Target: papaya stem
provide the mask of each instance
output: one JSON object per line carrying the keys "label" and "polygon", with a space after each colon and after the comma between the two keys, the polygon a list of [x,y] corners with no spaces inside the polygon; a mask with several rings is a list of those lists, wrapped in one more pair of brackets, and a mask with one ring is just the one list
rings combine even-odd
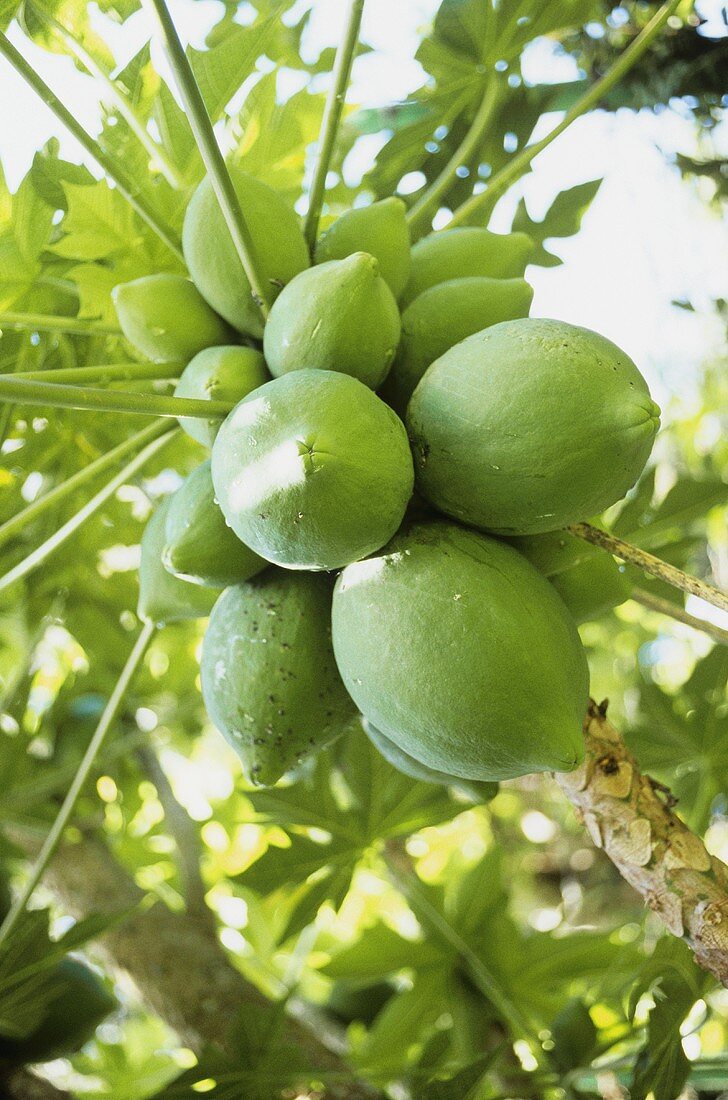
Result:
{"label": "papaya stem", "polygon": [[336,51],[331,83],[325,104],[319,136],[317,157],[309,193],[309,202],[304,224],[304,234],[311,256],[314,252],[329,166],[336,140],[362,19],[364,0],[350,0],[344,25],[343,34]]}
{"label": "papaya stem", "polygon": [[142,659],[156,628],[154,624],[146,622],[142,627],[106,705],[57,815],[35,861],[28,878],[0,927],[0,946],[6,940],[17,924],[56,850],[108,733],[118,714],[130,683]]}
{"label": "papaya stem", "polygon": [[728,594],[708,583],[700,580],[660,559],[650,553],[587,523],[577,523],[566,528],[570,533],[608,552],[677,588],[703,599],[721,610],[728,611]]}
{"label": "papaya stem", "polygon": [[13,45],[4,33],[0,32],[0,52],[50,109],[106,174],[115,184],[118,191],[145,223],[177,258],[183,262],[181,246],[171,229],[164,222],[115,158],[103,150],[99,143],[84,129],[53,91]]}
{"label": "papaya stem", "polygon": [[183,364],[158,364],[150,362],[128,362],[122,363],[93,365],[84,367],[47,369],[36,371],[19,371],[13,372],[12,378],[30,381],[47,380],[54,382],[73,383],[89,382],[99,384],[116,381],[131,381],[144,380],[165,381],[178,377]]}
{"label": "papaya stem", "polygon": [[513,183],[525,173],[537,155],[543,151],[575,121],[598,104],[634,65],[647,50],[679,5],[680,0],[667,0],[605,74],[582,95],[565,114],[561,120],[544,138],[525,147],[494,175],[483,191],[473,195],[456,210],[445,228],[450,228],[464,223],[469,224],[474,214],[489,215],[497,201]]}
{"label": "papaya stem", "polygon": [[115,447],[108,452],[101,455],[13,516],[0,526],[0,548],[19,534],[28,525],[96,476],[142,446],[168,431],[170,426],[163,420],[157,420]]}
{"label": "papaya stem", "polygon": [[270,288],[266,283],[248,223],[242,209],[225,161],[216,139],[212,123],[202,95],[166,4],[164,0],[144,0],[144,5],[156,21],[163,47],[169,63],[197,145],[236,251],[252,291],[252,296],[265,320],[270,302]]}
{"label": "papaya stem", "polygon": [[122,336],[121,330],[117,327],[82,318],[29,313],[13,311],[0,311],[0,334],[4,328],[14,331],[49,332],[56,332],[69,335],[96,336]]}
{"label": "papaya stem", "polygon": [[132,392],[122,392],[18,378],[12,375],[0,375],[0,401],[10,400],[20,404],[84,410],[122,412],[146,415],[179,418],[225,418],[233,406],[229,403]]}
{"label": "papaya stem", "polygon": [[143,467],[146,462],[174,437],[178,429],[165,425],[161,427],[156,425],[158,436],[148,444],[77,512],[47,539],[0,578],[0,592],[4,591],[26,576],[46,560],[51,554],[80,528],[86,520],[96,513],[115,492]]}
{"label": "papaya stem", "polygon": [[407,213],[407,219],[413,239],[416,240],[424,230],[423,221],[438,208],[454,181],[458,168],[468,165],[480,148],[492,120],[499,98],[496,80],[491,77],[486,82],[480,105],[469,129],[459,146],[438,176]]}
{"label": "papaya stem", "polygon": [[673,619],[704,633],[720,644],[728,645],[728,631],[713,623],[693,615],[680,606],[649,591],[638,587],[632,588],[631,599],[648,609]]}

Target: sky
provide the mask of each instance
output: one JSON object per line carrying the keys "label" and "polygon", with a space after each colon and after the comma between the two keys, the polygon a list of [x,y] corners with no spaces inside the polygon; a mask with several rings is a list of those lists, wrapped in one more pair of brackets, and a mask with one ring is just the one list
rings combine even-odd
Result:
{"label": "sky", "polygon": [[[554,246],[565,263],[556,269],[529,268],[529,277],[535,288],[533,315],[559,318],[596,329],[624,348],[639,364],[660,404],[667,405],[674,397],[690,397],[701,363],[720,354],[725,332],[711,310],[711,300],[728,294],[728,226],[711,213],[693,185],[686,184],[664,154],[698,152],[688,114],[675,110],[634,113],[623,110],[613,114],[598,111],[576,123],[535,160],[533,173],[498,206],[492,228],[507,229],[516,201],[524,193],[532,216],[540,217],[559,190],[603,175],[604,183],[584,221],[581,233]],[[361,37],[377,51],[357,61],[348,100],[371,105],[402,99],[422,82],[422,71],[413,58],[418,41],[418,29],[428,24],[438,0],[366,0]],[[16,187],[35,151],[50,135],[60,136],[58,122],[4,62],[0,60],[0,102],[13,106],[0,112],[0,158],[10,186]],[[87,80],[69,62],[32,46],[14,27],[10,36],[88,129],[97,128],[100,114]],[[219,9],[216,0],[171,0],[170,7],[183,38],[199,45]],[[316,0],[306,47],[312,57],[336,40],[343,16],[342,0]],[[557,57],[548,42],[531,46],[523,61],[526,79],[564,80],[577,76],[571,60]],[[134,53],[147,34],[145,13],[138,13],[111,38],[116,57],[122,62]],[[73,139],[63,138],[62,153],[72,159],[83,159]],[[689,299],[698,308],[695,314],[674,307],[672,299]],[[702,11],[718,25],[719,4],[709,0]],[[728,147],[727,123],[714,138],[725,152]]]}

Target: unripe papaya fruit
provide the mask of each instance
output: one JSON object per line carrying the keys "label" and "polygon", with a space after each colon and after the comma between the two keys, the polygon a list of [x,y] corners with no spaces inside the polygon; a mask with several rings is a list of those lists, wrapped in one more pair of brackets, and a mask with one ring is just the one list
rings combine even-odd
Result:
{"label": "unripe papaya fruit", "polygon": [[564,531],[536,535],[515,537],[507,540],[518,550],[550,581],[561,597],[576,622],[580,623],[597,618],[630,597],[631,587],[614,559],[607,553]]}
{"label": "unripe papaya fruit", "polygon": [[271,381],[243,399],[225,420],[212,447],[212,475],[215,494],[227,522],[242,540],[265,559],[290,569],[333,570],[375,551],[390,539],[401,523],[413,486],[413,467],[404,426],[394,412],[360,381],[333,371],[298,370]]}
{"label": "unripe papaya fruit", "polygon": [[166,514],[165,533],[165,544],[162,555],[163,564],[168,571],[181,580],[218,589],[247,580],[263,569],[268,564],[242,542],[229,528],[215,499],[211,473],[211,463],[208,459],[191,473],[172,497]]}
{"label": "unripe papaya fruit", "polygon": [[407,307],[402,317],[402,332],[397,355],[381,391],[382,397],[402,416],[413,392],[429,366],[451,348],[469,336],[499,322],[528,316],[534,289],[523,279],[495,279],[483,276],[472,276],[438,284],[424,291]]}
{"label": "unripe papaya fruit", "polygon": [[[190,399],[223,401],[234,403],[270,379],[262,354],[254,348],[239,346],[221,346],[207,348],[194,356],[183,371],[175,390],[175,396]],[[180,425],[189,436],[206,446],[211,447],[221,423],[219,419],[185,418],[180,419]]]}
{"label": "unripe papaya fruit", "polygon": [[141,541],[141,553],[139,569],[139,594],[137,612],[140,619],[158,624],[163,624],[208,616],[219,592],[181,580],[167,571],[162,562],[162,556],[166,541],[166,519],[171,500],[167,497],[156,509],[148,519]]}
{"label": "unripe papaya fruit", "polygon": [[340,679],[333,656],[330,621],[331,585],[327,577],[270,569],[252,580],[226,589],[215,605],[203,642],[201,672],[203,698],[211,720],[240,756],[246,778],[255,785],[270,786],[300,761],[333,741],[351,720],[356,710]]}
{"label": "unripe papaya fruit", "polygon": [[398,771],[414,779],[456,789],[475,802],[483,803],[495,797],[498,791],[498,784],[492,783],[466,780],[429,767],[407,753],[364,718],[362,724],[368,738],[386,760]]}
{"label": "unripe papaya fruit", "polygon": [[343,681],[366,719],[406,753],[431,768],[463,779],[497,781],[533,772],[573,769],[583,754],[582,723],[588,700],[588,667],[576,626],[549,582],[521,555],[505,543],[445,522],[417,525],[398,535],[380,555],[346,567],[337,581],[332,608],[334,652]]}
{"label": "unripe papaya fruit", "polygon": [[[185,259],[192,279],[207,302],[239,332],[259,338],[263,335],[263,318],[253,298],[251,287],[237,253],[211,184],[207,176],[199,185],[188,206],[184,220],[182,242]],[[253,241],[256,263],[261,277],[274,295],[297,274],[309,266],[308,249],[301,230],[298,217],[282,196],[265,183],[234,166],[229,166],[232,180]]]}
{"label": "unripe papaya fruit", "polygon": [[140,352],[155,362],[186,361],[205,348],[230,342],[232,334],[228,326],[210,307],[190,280],[179,275],[167,273],[158,273],[117,285],[112,291],[112,298],[124,337]]}
{"label": "unripe papaya fruit", "polygon": [[374,390],[384,379],[394,359],[400,335],[400,315],[394,296],[379,272],[377,261],[367,253],[359,252],[342,260],[334,260],[309,269],[296,276],[282,292],[272,308],[265,328],[264,341],[265,358],[274,377],[305,368],[339,372],[353,376]]}
{"label": "unripe papaya fruit", "polygon": [[496,234],[482,227],[457,227],[430,233],[413,246],[411,256],[411,274],[400,304],[403,309],[425,290],[440,283],[469,276],[483,276],[495,278],[522,278],[533,249],[532,239],[523,233]]}
{"label": "unripe papaya fruit", "polygon": [[659,423],[659,410],[635,364],[609,340],[589,330],[559,321],[527,318],[497,324],[462,341],[429,367],[408,405],[407,420],[415,456],[419,489],[424,497],[444,513],[476,527],[502,534],[529,534],[554,530],[597,514],[624,496],[645,467]]}
{"label": "unripe papaya fruit", "polygon": [[0,1038],[0,1063],[17,1065],[50,1061],[77,1051],[94,1036],[97,1027],[118,1005],[90,968],[69,957],[60,961],[57,970],[59,993],[49,1005],[45,1016],[32,1033],[23,1039]]}
{"label": "unripe papaya fruit", "polygon": [[398,197],[389,197],[364,207],[350,209],[334,221],[318,240],[315,250],[315,262],[319,264],[338,259],[343,259],[357,252],[366,252],[375,257],[379,264],[381,274],[396,298],[401,295],[408,281],[411,263],[410,236],[406,218],[406,204]]}

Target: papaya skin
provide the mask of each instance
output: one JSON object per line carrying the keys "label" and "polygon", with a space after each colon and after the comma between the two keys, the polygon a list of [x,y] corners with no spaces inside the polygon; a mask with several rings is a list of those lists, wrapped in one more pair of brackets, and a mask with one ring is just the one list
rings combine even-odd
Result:
{"label": "papaya skin", "polygon": [[[197,354],[188,364],[182,373],[175,391],[175,396],[192,399],[237,402],[250,392],[271,379],[262,354],[254,348],[239,346],[219,346],[205,349]],[[187,417],[180,420],[180,426],[189,436],[205,446],[211,447],[213,443],[221,422],[219,418],[208,420]]]}
{"label": "papaya skin", "polygon": [[242,542],[229,528],[215,500],[211,474],[211,463],[208,459],[191,473],[172,497],[166,514],[165,529],[165,544],[162,554],[162,562],[169,573],[186,582],[218,589],[247,580],[265,568],[267,563]]}
{"label": "papaya skin", "polygon": [[415,459],[419,492],[434,506],[447,515],[478,528],[505,535],[524,535],[556,530],[599,513],[624,496],[638,478],[648,459],[659,424],[659,412],[636,365],[606,337],[557,320],[521,319],[497,324],[462,341],[429,367],[408,404],[407,421]]}
{"label": "papaya skin", "polygon": [[111,294],[123,334],[131,345],[149,359],[156,362],[186,361],[205,348],[230,342],[232,335],[231,329],[210,307],[190,280],[176,274],[160,273],[143,277],[114,287]]}
{"label": "papaya skin", "polygon": [[401,296],[408,281],[411,265],[410,235],[406,219],[406,204],[398,197],[389,197],[365,207],[349,209],[333,222],[317,241],[314,259],[316,264],[345,258],[359,251],[368,253],[375,257],[379,264],[381,274],[397,300]]}
{"label": "papaya skin", "polygon": [[[207,302],[240,333],[260,339],[263,334],[263,319],[236,251],[209,179],[205,178],[194,193],[185,214],[182,238],[183,253],[192,279]],[[266,184],[231,164],[229,169],[238,198],[250,230],[261,277],[270,290],[270,300],[297,274],[309,266],[308,249],[301,230],[298,217],[282,196]]]}
{"label": "papaya skin", "polygon": [[411,396],[428,367],[452,347],[467,337],[496,323],[528,316],[533,296],[533,288],[523,279],[495,279],[483,276],[474,276],[441,283],[426,290],[409,305],[402,316],[402,333],[395,361],[379,393],[400,415],[404,415]]}
{"label": "papaya skin", "polygon": [[446,522],[417,525],[398,535],[381,554],[345,568],[336,584],[332,612],[334,652],[343,681],[363,715],[394,744],[427,767],[465,780],[498,781],[534,772],[572,770],[583,756],[582,723],[588,700],[588,667],[576,627],[550,583],[521,555],[505,543]]}
{"label": "papaya skin", "polygon": [[211,589],[188,583],[170,574],[163,565],[162,556],[166,541],[166,521],[171,498],[166,498],[156,509],[148,519],[141,541],[141,553],[139,569],[139,594],[137,612],[140,619],[160,625],[208,616],[219,593]]}
{"label": "papaya skin", "polygon": [[400,300],[401,309],[405,308],[420,294],[432,286],[455,279],[474,276],[509,279],[522,277],[534,247],[531,238],[522,233],[497,234],[480,227],[458,227],[430,233],[412,247],[410,279]]}
{"label": "papaya skin", "polygon": [[367,253],[358,252],[342,260],[334,260],[306,270],[292,280],[279,296],[271,311],[264,333],[265,357],[274,378],[303,367],[349,374],[374,390],[382,383],[394,359],[400,336],[400,316],[396,301],[386,282],[381,278],[377,261]]}
{"label": "papaya skin", "polygon": [[326,576],[269,569],[252,580],[226,589],[214,607],[203,643],[201,666],[202,693],[210,719],[239,755],[247,781],[258,786],[271,786],[286,772],[336,739],[355,715],[355,709],[339,677],[332,650],[330,617],[331,583]]}
{"label": "papaya skin", "polygon": [[239,538],[263,558],[289,569],[334,570],[371,553],[388,541],[400,525],[413,489],[413,468],[405,428],[394,412],[360,381],[334,371],[302,370],[280,376],[244,398],[224,421],[212,449],[212,474],[215,494],[227,522]]}

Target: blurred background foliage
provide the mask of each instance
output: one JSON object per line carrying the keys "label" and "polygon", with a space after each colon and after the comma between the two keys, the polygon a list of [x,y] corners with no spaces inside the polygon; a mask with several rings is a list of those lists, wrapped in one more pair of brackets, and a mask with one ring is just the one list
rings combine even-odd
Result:
{"label": "blurred background foliage", "polygon": [[[355,1067],[399,1098],[541,1096],[557,1076],[561,1095],[712,1096],[728,1091],[728,995],[696,970],[684,945],[668,939],[605,858],[596,853],[553,782],[541,777],[509,783],[485,806],[399,775],[374,752],[358,728],[286,786],[255,794],[244,786],[233,753],[209,726],[199,696],[200,624],[168,626],[155,637],[78,815],[78,828],[98,832],[142,887],[176,909],[184,906],[177,849],[158,766],[192,820],[210,905],[234,964],[274,999],[293,991],[323,1008],[348,1035]],[[411,203],[449,159],[471,122],[487,81],[498,82],[499,108],[482,146],[451,188],[436,225],[601,74],[656,10],[652,3],[603,4],[600,0],[444,0],[417,49],[423,83],[406,101],[387,105],[350,104],[328,183],[326,219],[352,204],[398,191]],[[151,510],[204,455],[187,437],[177,437],[21,586],[0,595],[0,820],[3,864],[20,881],[27,869],[13,837],[47,830],[136,634],[138,540]],[[678,795],[680,811],[719,856],[728,858],[728,647],[632,600],[581,629],[590,657],[594,692],[611,700],[611,715],[642,763]],[[118,282],[177,265],[113,189],[85,167],[62,158],[55,138],[42,148],[14,194],[0,180],[0,309],[115,323],[108,291]],[[258,0],[254,3],[199,4],[207,48],[190,50],[192,63],[221,141],[232,158],[300,203],[317,135],[333,44],[311,62],[302,45],[314,4]],[[176,229],[202,166],[183,113],[145,44],[130,59],[114,49],[125,26],[141,19],[135,1],[30,0],[21,6],[2,0],[0,26],[16,20],[38,46],[70,57],[100,100],[102,147],[122,161],[141,191]],[[700,576],[728,586],[726,374],[726,359],[706,362],[685,393],[670,404],[651,467],[625,504],[603,518],[617,534]],[[676,157],[673,168],[720,219],[728,192],[728,170],[715,133],[726,123],[727,27],[685,2],[656,44],[600,109],[689,111],[705,157]],[[212,1096],[219,1063],[201,1064],[124,989],[116,989],[120,1006],[79,1054],[46,1067],[54,1080],[83,1096],[130,1100],[158,1094],[181,1073],[174,1096],[191,1095],[202,1076]],[[135,418],[3,406],[0,524],[141,426]],[[118,362],[134,355],[117,337],[5,329],[0,339],[2,372]],[[601,182],[590,179],[557,195],[540,221],[512,202],[515,225],[534,234],[542,267],[562,263],[550,246],[577,233]],[[0,547],[3,574],[47,537],[91,495],[86,486]],[[521,71],[522,53],[540,39],[578,65],[578,80],[529,84]],[[683,607],[682,595],[631,573],[633,583]],[[54,936],[70,923],[51,906]],[[715,316],[728,327],[725,301],[714,302]],[[710,618],[710,608],[688,601],[693,614]],[[39,986],[34,995],[41,1006],[53,994]]]}

